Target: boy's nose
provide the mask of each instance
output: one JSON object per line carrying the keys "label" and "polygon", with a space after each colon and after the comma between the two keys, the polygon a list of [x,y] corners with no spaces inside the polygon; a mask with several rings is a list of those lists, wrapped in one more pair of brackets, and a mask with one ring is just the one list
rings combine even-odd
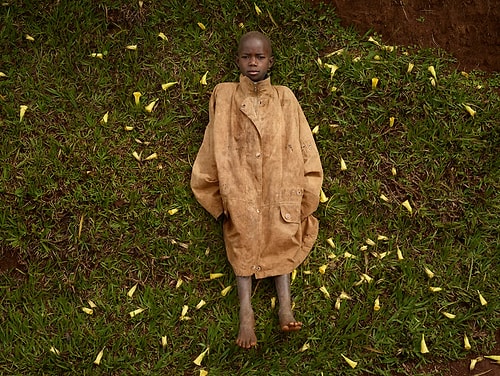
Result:
{"label": "boy's nose", "polygon": [[251,65],[257,65],[257,59],[255,57],[251,57],[249,63]]}

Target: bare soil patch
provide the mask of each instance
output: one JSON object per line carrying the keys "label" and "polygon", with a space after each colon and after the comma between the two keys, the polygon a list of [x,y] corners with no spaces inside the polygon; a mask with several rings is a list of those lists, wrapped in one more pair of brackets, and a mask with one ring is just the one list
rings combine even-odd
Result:
{"label": "bare soil patch", "polygon": [[382,35],[384,43],[425,48],[439,48],[445,50],[457,59],[457,69],[466,71],[475,70],[482,70],[488,72],[500,72],[500,0],[324,0],[327,4],[331,4],[336,10],[337,15],[341,18],[343,26],[353,26],[361,33],[365,33],[371,29]]}

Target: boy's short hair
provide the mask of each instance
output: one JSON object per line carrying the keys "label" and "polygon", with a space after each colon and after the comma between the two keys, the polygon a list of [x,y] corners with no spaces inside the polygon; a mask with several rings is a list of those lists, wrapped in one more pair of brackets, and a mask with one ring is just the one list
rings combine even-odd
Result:
{"label": "boy's short hair", "polygon": [[238,55],[239,53],[242,45],[246,40],[250,39],[255,38],[259,39],[268,45],[270,54],[270,56],[273,56],[272,44],[270,38],[266,35],[260,32],[256,31],[250,31],[241,36],[238,46]]}

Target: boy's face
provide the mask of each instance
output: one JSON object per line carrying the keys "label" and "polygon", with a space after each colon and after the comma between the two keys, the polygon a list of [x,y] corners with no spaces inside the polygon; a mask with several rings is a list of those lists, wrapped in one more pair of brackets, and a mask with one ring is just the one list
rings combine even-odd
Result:
{"label": "boy's face", "polygon": [[268,43],[261,38],[253,37],[247,39],[241,43],[236,59],[236,63],[238,66],[241,73],[255,82],[263,80],[266,76],[268,71],[272,66],[274,62],[274,59],[271,55],[271,49]]}

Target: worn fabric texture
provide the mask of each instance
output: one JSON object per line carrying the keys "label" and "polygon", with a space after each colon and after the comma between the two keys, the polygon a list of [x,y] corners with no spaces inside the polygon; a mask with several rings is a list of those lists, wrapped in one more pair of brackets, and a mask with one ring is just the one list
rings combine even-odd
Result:
{"label": "worn fabric texture", "polygon": [[199,203],[216,219],[224,213],[223,232],[227,255],[236,275],[262,278],[290,273],[304,260],[310,251],[318,234],[318,220],[312,215],[318,206],[323,173],[319,156],[309,125],[297,100],[288,87],[271,85],[270,78],[255,83],[241,74],[239,83],[222,83],[216,86],[210,99],[209,118],[203,141],[193,166],[191,187]]}

